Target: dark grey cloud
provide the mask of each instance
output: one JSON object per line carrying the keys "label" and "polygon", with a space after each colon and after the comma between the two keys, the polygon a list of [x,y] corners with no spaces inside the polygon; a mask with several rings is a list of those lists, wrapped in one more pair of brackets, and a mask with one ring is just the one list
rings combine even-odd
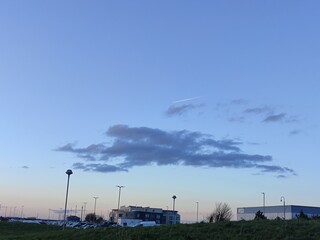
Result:
{"label": "dark grey cloud", "polygon": [[185,130],[177,131],[165,131],[157,128],[139,127],[130,127],[126,125],[114,125],[107,130],[106,136],[114,140],[109,144],[92,144],[87,147],[81,148],[77,148],[74,144],[70,144],[57,148],[56,151],[67,152],[73,153],[85,162],[80,162],[74,163],[73,167],[77,169],[81,169],[85,171],[108,172],[127,171],[131,168],[139,166],[158,165],[158,166],[171,165],[179,165],[199,167],[226,168],[252,168],[260,170],[262,172],[274,172],[280,174],[293,174],[294,170],[284,167],[268,164],[272,162],[272,157],[269,155],[251,154],[245,153],[240,148],[243,143],[232,139],[227,139],[217,140],[212,135],[199,132],[193,132]]}
{"label": "dark grey cloud", "polygon": [[29,167],[27,166],[22,166],[23,169],[29,169]]}
{"label": "dark grey cloud", "polygon": [[191,103],[187,104],[175,104],[170,106],[165,112],[166,116],[172,117],[173,116],[180,116],[186,113],[191,110],[199,108],[204,106],[204,104],[196,104]]}
{"label": "dark grey cloud", "polygon": [[263,121],[264,122],[279,122],[285,120],[285,118],[287,114],[285,113],[282,113],[278,114],[273,114],[266,117]]}
{"label": "dark grey cloud", "polygon": [[81,163],[77,162],[79,163],[74,163],[73,166],[74,169],[80,169],[85,171],[89,171],[104,172],[104,173],[109,172],[114,172],[123,171],[127,172],[128,170],[120,167],[111,165],[98,163],[99,164],[87,164]]}
{"label": "dark grey cloud", "polygon": [[85,148],[75,148],[75,144],[71,143],[69,143],[65,145],[54,150],[58,151],[67,152],[72,152],[77,154],[77,157],[82,158],[89,161],[94,161],[96,160],[95,156],[105,149],[105,146],[102,144],[92,144]]}

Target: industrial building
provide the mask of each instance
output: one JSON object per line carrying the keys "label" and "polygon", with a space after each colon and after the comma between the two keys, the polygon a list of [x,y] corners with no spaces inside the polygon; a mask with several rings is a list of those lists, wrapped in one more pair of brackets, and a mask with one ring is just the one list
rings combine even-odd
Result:
{"label": "industrial building", "polygon": [[173,224],[180,223],[180,216],[177,211],[169,210],[164,210],[160,208],[155,208],[136,206],[121,206],[118,213],[118,209],[112,209],[109,215],[111,221],[118,223],[119,225],[128,226],[136,224],[142,221],[153,221],[158,224]]}
{"label": "industrial building", "polygon": [[252,220],[256,217],[255,216],[258,211],[263,212],[264,216],[268,219],[274,219],[279,218],[289,220],[297,218],[297,217],[301,212],[301,211],[310,218],[320,216],[320,207],[303,206],[297,205],[279,205],[277,206],[269,206],[247,207],[243,207],[237,208],[237,220]]}

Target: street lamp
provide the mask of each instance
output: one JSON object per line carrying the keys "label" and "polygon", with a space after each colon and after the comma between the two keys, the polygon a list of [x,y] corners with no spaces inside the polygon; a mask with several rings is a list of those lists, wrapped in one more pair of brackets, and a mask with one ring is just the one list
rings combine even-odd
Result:
{"label": "street lamp", "polygon": [[178,198],[174,195],[172,196],[173,200],[173,223],[175,224],[176,223],[175,212],[175,199]]}
{"label": "street lamp", "polygon": [[62,209],[61,207],[58,215],[58,219],[60,222],[61,219]]}
{"label": "street lamp", "polygon": [[198,212],[199,206],[199,202],[196,202],[197,208],[197,224],[198,222]]}
{"label": "street lamp", "polygon": [[14,219],[16,216],[16,207],[17,209],[16,205],[14,208],[13,215]]}
{"label": "street lamp", "polygon": [[92,197],[95,199],[94,204],[94,217],[96,217],[96,202],[99,197]]}
{"label": "street lamp", "polygon": [[15,219],[16,215],[16,209],[17,207],[15,205],[13,212],[13,216]]}
{"label": "street lamp", "polygon": [[265,211],[265,192],[260,193],[263,195],[263,214],[265,215],[266,214]]}
{"label": "street lamp", "polygon": [[283,217],[285,221],[285,197],[281,196],[281,197],[280,201],[283,202],[283,212],[284,210],[283,214],[284,212],[284,217]]}
{"label": "street lamp", "polygon": [[118,202],[117,217],[117,221],[118,223],[119,216],[120,202],[121,193],[121,189],[125,187],[126,186],[119,185],[115,186],[119,188]]}
{"label": "street lamp", "polygon": [[85,213],[86,215],[86,208],[87,202],[83,202],[84,204],[84,215],[83,213],[84,219],[86,217]]}
{"label": "street lamp", "polygon": [[23,216],[23,211],[24,205],[22,205],[21,208],[21,219]]}
{"label": "street lamp", "polygon": [[83,215],[83,206],[81,206],[81,215],[80,220],[82,223]]}
{"label": "street lamp", "polygon": [[73,174],[72,170],[68,169],[66,172],[67,176],[68,174],[67,183],[66,196],[65,203],[64,216],[63,231],[65,228],[66,223],[66,219],[67,203],[68,197],[69,183],[70,175]]}

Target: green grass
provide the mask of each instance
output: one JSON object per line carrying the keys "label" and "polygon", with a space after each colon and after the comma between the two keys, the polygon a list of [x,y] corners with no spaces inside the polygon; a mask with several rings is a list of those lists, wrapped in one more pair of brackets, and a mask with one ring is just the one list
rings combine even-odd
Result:
{"label": "green grass", "polygon": [[204,239],[222,240],[312,240],[320,239],[320,221],[313,220],[311,221],[245,221],[210,224],[183,224],[171,226],[148,227],[132,228],[114,228],[92,229],[82,230],[84,229],[68,229],[64,230],[52,226],[33,224],[0,222],[0,240],[16,239],[19,240],[70,240],[206,240]]}

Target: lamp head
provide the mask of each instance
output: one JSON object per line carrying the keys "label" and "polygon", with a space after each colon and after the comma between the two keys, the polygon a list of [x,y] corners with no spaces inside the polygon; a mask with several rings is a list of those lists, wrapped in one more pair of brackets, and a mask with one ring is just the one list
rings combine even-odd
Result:
{"label": "lamp head", "polygon": [[67,175],[69,175],[73,174],[72,170],[70,169],[69,168],[66,172]]}

